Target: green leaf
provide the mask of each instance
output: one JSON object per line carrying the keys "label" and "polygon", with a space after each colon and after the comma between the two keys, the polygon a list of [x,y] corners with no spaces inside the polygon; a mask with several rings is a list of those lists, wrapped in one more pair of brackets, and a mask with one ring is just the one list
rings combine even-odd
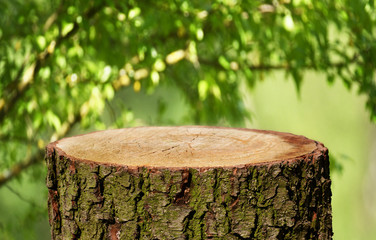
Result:
{"label": "green leaf", "polygon": [[199,96],[202,101],[206,99],[208,93],[209,87],[209,85],[207,81],[203,80],[201,80],[200,82],[199,80],[198,86],[198,90]]}
{"label": "green leaf", "polygon": [[230,64],[224,56],[220,56],[218,59],[219,64],[225,69],[228,70],[232,67],[229,66],[231,66]]}
{"label": "green leaf", "polygon": [[59,131],[61,128],[61,122],[59,118],[55,113],[50,110],[48,110],[45,115],[47,120],[50,125],[54,127],[56,131]]}
{"label": "green leaf", "polygon": [[112,100],[115,94],[114,90],[111,84],[106,84],[104,88],[104,95],[108,100]]}
{"label": "green leaf", "polygon": [[40,49],[44,49],[46,46],[46,41],[45,37],[40,35],[40,36],[37,37],[37,43]]}
{"label": "green leaf", "polygon": [[64,21],[62,28],[62,36],[66,36],[74,27],[74,24],[72,23],[65,23]]}

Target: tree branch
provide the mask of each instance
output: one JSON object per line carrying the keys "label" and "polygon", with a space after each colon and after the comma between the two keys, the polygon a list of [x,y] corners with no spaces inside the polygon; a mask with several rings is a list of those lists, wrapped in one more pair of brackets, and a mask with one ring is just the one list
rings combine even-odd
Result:
{"label": "tree branch", "polygon": [[[44,150],[38,150],[38,152],[37,152],[31,156],[28,157],[21,162],[15,164],[10,168],[4,171],[0,175],[0,187],[6,183],[10,180],[19,175],[23,171],[33,165],[42,161],[44,158],[43,159],[44,154]],[[74,118],[71,122],[65,122],[62,127],[60,131],[55,133],[51,138],[51,140],[53,140],[65,137],[71,130],[73,126],[81,120],[81,116],[80,113],[77,113]]]}
{"label": "tree branch", "polygon": [[0,135],[0,142],[14,141],[26,143],[24,144],[37,144],[37,141],[36,141],[32,139],[27,138],[27,137],[11,135],[12,134],[8,134],[4,135]]}
{"label": "tree branch", "polygon": [[[0,187],[6,184],[7,182],[21,174],[22,172],[31,166],[37,163],[39,163],[43,160],[44,152],[43,150],[40,150],[33,155],[34,156],[28,157],[21,162],[15,164],[11,167],[0,174]],[[50,141],[55,141],[68,135],[71,130],[76,123],[80,122],[81,118],[84,117],[81,112],[80,110],[76,112],[72,121],[68,121],[62,124],[60,131],[54,133],[51,137]],[[114,87],[114,91],[117,92],[122,88],[120,87],[124,87],[127,85],[123,85],[119,87],[112,86]]]}
{"label": "tree branch", "polygon": [[[262,71],[283,70],[288,70],[292,68],[292,66],[286,63],[287,64],[266,65],[262,64],[258,65],[252,65],[244,66],[247,68],[254,71]],[[348,65],[349,64],[355,63],[359,60],[359,56],[358,54],[354,54],[352,58],[347,61],[331,63],[329,63],[327,67],[330,68],[342,68]],[[214,61],[207,59],[203,58],[199,58],[199,62],[203,64],[226,70],[218,61]],[[300,67],[303,69],[317,69],[317,66],[313,64],[309,64],[311,65],[304,65]],[[240,69],[243,67],[239,67]]]}
{"label": "tree branch", "polygon": [[28,199],[27,199],[24,197],[18,192],[11,187],[10,186],[6,186],[7,189],[15,195],[21,200],[29,204],[35,208],[38,209],[42,209],[42,207],[38,205],[34,202]]}
{"label": "tree branch", "polygon": [[64,0],[61,0],[58,7],[55,12],[50,15],[47,19],[43,27],[43,30],[46,32],[58,18],[61,13],[66,9],[62,8],[64,7]]}
{"label": "tree branch", "polygon": [[0,178],[0,187],[6,183],[13,178],[17,176],[24,170],[38,162],[42,160],[40,159],[43,159],[43,152],[44,151],[40,150],[38,152],[31,156],[26,158],[24,161],[14,164],[12,167],[6,170],[1,173]]}
{"label": "tree branch", "polygon": [[[7,95],[0,99],[0,118],[0,125],[2,124],[6,116],[15,105],[20,99],[31,85],[34,79],[37,75],[39,71],[44,65],[46,61],[53,53],[55,48],[60,47],[61,43],[73,36],[77,32],[79,28],[78,22],[74,22],[73,28],[65,35],[60,35],[57,39],[53,40],[45,50],[37,55],[35,62],[31,64],[24,73],[20,82],[20,76],[23,71],[24,66],[22,66],[18,73],[16,77],[3,91]],[[84,15],[86,18],[90,18],[101,9],[102,5],[98,5],[87,10]]]}

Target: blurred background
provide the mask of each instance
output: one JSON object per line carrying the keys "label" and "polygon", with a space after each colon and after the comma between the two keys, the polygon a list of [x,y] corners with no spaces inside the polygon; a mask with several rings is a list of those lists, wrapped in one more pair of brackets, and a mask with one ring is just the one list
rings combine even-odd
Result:
{"label": "blurred background", "polygon": [[44,148],[50,142],[64,137],[98,130],[149,125],[211,125],[275,130],[302,135],[321,142],[329,148],[331,166],[334,239],[375,239],[376,235],[376,83],[375,73],[376,39],[375,33],[376,13],[373,0],[348,1],[344,0],[287,0],[261,1],[219,0],[215,1],[173,0],[152,2],[104,0],[95,1],[29,0],[0,1],[0,239],[50,239],[47,211],[47,190],[45,180]]}

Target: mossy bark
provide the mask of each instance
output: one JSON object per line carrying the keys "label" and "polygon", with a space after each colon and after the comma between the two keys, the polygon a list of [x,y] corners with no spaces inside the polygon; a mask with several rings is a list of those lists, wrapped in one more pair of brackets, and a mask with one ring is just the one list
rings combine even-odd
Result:
{"label": "mossy bark", "polygon": [[47,185],[49,192],[49,211],[52,239],[332,239],[331,194],[327,148],[321,147],[316,151],[301,157],[284,161],[230,168],[188,168],[174,169],[130,168],[70,159],[52,148],[47,149],[46,159],[48,168]]}

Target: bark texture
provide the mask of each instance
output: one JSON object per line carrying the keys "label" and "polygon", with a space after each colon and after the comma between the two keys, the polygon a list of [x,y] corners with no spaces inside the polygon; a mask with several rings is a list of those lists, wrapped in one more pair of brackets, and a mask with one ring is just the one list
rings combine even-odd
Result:
{"label": "bark texture", "polygon": [[52,239],[226,239],[332,239],[331,196],[328,151],[322,144],[317,143],[317,149],[305,155],[280,161],[252,164],[237,167],[183,168],[154,168],[142,167],[136,168],[78,160],[66,155],[52,144],[47,147],[46,158],[48,170],[47,185],[49,192],[48,202]]}

